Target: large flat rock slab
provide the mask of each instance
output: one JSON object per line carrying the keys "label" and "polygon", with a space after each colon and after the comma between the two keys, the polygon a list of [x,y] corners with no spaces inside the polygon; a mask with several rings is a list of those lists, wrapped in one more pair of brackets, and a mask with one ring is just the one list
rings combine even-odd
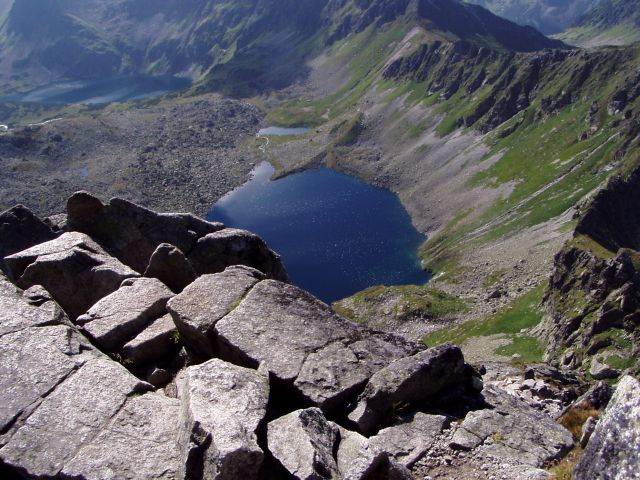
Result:
{"label": "large flat rock slab", "polygon": [[180,472],[180,478],[235,479],[244,479],[249,480],[257,478],[264,455],[257,443],[256,431],[265,417],[269,398],[269,384],[267,376],[253,370],[233,365],[217,359],[213,359],[203,364],[188,368],[180,385],[182,406],[181,413],[180,449],[184,470]]}
{"label": "large flat rock slab", "polygon": [[139,276],[136,272],[109,255],[86,235],[75,233],[67,233],[56,239],[4,258],[18,286],[25,290],[36,285],[42,285],[73,320],[85,312],[99,300],[115,291],[125,279]]}
{"label": "large flat rock slab", "polygon": [[254,269],[241,266],[228,267],[223,273],[204,275],[200,277],[186,288],[182,293],[172,298],[168,304],[168,308],[185,343],[195,352],[201,356],[207,358],[214,356],[214,345],[212,341],[214,334],[214,328],[217,322],[231,311],[238,304],[251,288],[264,278],[263,274]]}
{"label": "large flat rock slab", "polygon": [[417,351],[418,347],[395,336],[374,332],[356,325],[337,315],[325,304],[299,288],[273,280],[266,280],[257,284],[235,308],[215,324],[217,351],[222,357],[239,364],[254,368],[261,364],[279,381],[291,385],[307,402],[320,407],[327,413],[334,413],[363,387],[371,375],[392,362]]}
{"label": "large flat rock slab", "polygon": [[245,265],[256,269],[262,272],[269,278],[282,281],[288,281],[288,276],[279,255],[272,251],[260,237],[248,231],[237,229],[227,228],[207,235],[199,239],[193,249],[188,256],[189,260],[198,274],[208,274],[222,272],[230,265]]}
{"label": "large flat rock slab", "polygon": [[620,381],[602,417],[596,427],[573,474],[573,479],[634,479],[640,477],[640,381],[630,376],[625,376]]}
{"label": "large flat rock slab", "polygon": [[444,344],[395,361],[377,372],[371,377],[359,398],[357,407],[349,414],[349,418],[356,424],[361,432],[368,435],[376,432],[379,427],[392,420],[395,406],[401,404],[418,405],[441,393],[455,389],[463,389],[471,384],[471,379],[467,372],[462,353],[459,348],[450,344]]}
{"label": "large flat rock slab", "polygon": [[199,238],[222,229],[223,224],[208,222],[190,214],[181,214],[175,213],[165,214],[157,213],[125,200],[115,198],[104,204],[97,198],[86,192],[77,192],[67,201],[68,229],[88,234],[124,263],[141,274],[145,272],[153,253],[159,245],[165,243],[173,245],[186,254],[190,252]]}
{"label": "large flat rock slab", "polygon": [[19,251],[5,258],[5,262],[12,278],[17,281],[24,273],[27,267],[36,261],[38,257],[67,252],[75,248],[80,249],[93,254],[106,255],[108,254],[95,242],[91,238],[84,234],[76,232],[68,232],[59,237],[33,246],[24,250]]}
{"label": "large flat rock slab", "polygon": [[177,442],[178,423],[180,407],[180,401],[155,393],[150,393],[142,396],[130,398],[113,419],[96,437],[82,447],[64,467],[62,473],[62,478],[82,478],[88,480],[127,479],[136,480],[173,480],[177,478],[180,460]]}
{"label": "large flat rock slab", "polygon": [[147,327],[151,322],[167,313],[166,307],[167,303],[174,295],[168,287],[155,278],[132,278],[124,281],[118,290],[105,297],[92,306],[86,314],[77,318],[77,322],[93,341],[103,350],[111,352],[117,351]]}
{"label": "large flat rock slab", "polygon": [[0,270],[6,271],[3,258],[7,256],[24,250],[38,244],[53,240],[57,235],[49,226],[35,215],[27,208],[21,205],[18,205],[10,209],[0,213]]}
{"label": "large flat rock slab", "polygon": [[308,293],[294,286],[271,280],[266,280],[257,284],[234,310],[220,320],[216,325],[217,338],[220,351],[242,364],[255,368],[262,362],[269,371],[279,379],[292,382],[296,379],[308,355],[336,341],[356,336],[357,326],[335,315],[329,307]]}
{"label": "large flat rock slab", "polygon": [[123,367],[105,357],[90,360],[47,395],[36,409],[25,421],[0,450],[0,456],[6,464],[28,477],[53,477],[59,474],[67,462],[73,459],[77,451],[100,433],[122,407],[129,396],[146,388]]}

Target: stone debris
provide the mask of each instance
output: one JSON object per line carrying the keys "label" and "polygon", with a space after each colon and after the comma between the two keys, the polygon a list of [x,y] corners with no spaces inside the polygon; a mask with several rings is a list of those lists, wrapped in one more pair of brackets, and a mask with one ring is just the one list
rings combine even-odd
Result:
{"label": "stone debris", "polygon": [[[447,344],[428,349],[394,335],[365,328],[336,315],[330,307],[303,290],[282,281],[287,277],[279,258],[257,236],[206,222],[188,215],[158,214],[116,198],[106,204],[81,191],[69,200],[69,232],[11,253],[3,261],[16,286],[0,273],[0,472],[27,478],[144,479],[263,479],[280,478],[364,480],[425,478],[542,479],[549,477],[540,467],[563,456],[573,445],[572,435],[551,418],[570,402],[558,392],[554,381],[572,383],[557,370],[536,366],[520,378],[484,378],[465,362],[459,347]],[[631,384],[626,379],[586,447],[603,452],[602,427],[614,413],[620,419],[635,415],[617,407]],[[578,401],[606,404],[606,384],[601,384]],[[24,238],[33,238],[20,229],[30,223],[41,229],[38,219],[24,212],[27,224],[15,226]],[[634,435],[624,432],[619,435],[632,444]]]}

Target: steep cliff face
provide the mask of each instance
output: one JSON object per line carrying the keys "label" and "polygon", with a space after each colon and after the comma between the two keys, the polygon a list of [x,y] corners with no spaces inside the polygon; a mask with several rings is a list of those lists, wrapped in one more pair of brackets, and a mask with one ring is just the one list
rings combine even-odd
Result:
{"label": "steep cliff face", "polygon": [[570,368],[585,368],[596,379],[618,377],[626,368],[638,373],[638,353],[640,349],[640,245],[640,219],[636,213],[640,203],[640,168],[626,178],[615,177],[597,194],[576,227],[574,237],[555,258],[555,267],[545,299],[547,314],[538,331],[548,342],[547,355],[549,359],[557,359]]}

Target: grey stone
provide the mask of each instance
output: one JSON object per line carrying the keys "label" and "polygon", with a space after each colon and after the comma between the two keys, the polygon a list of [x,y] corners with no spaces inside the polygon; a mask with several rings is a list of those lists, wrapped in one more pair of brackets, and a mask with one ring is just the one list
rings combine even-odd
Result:
{"label": "grey stone", "polygon": [[383,424],[390,421],[393,417],[395,405],[406,403],[413,404],[426,401],[444,391],[471,385],[471,378],[467,375],[464,360],[460,349],[450,344],[444,344],[396,361],[374,374],[369,380],[358,400],[358,404],[354,411],[349,414],[349,419],[358,425],[359,430],[365,434],[372,434]]}
{"label": "grey stone", "polygon": [[268,448],[273,455],[287,470],[294,478],[302,480],[339,479],[340,475],[333,453],[339,438],[339,431],[338,427],[327,421],[319,408],[310,408],[305,410],[298,410],[270,422],[268,426]]}
{"label": "grey stone", "polygon": [[483,390],[484,400],[491,408],[469,412],[452,438],[451,447],[465,450],[478,449],[482,454],[513,465],[526,465],[538,468],[549,462],[562,458],[573,446],[572,434],[545,414],[534,409],[522,401],[490,385]]}
{"label": "grey stone", "polygon": [[217,333],[218,349],[224,356],[238,363],[254,368],[263,362],[272,375],[283,381],[294,382],[308,355],[338,340],[355,336],[357,329],[355,325],[335,315],[329,307],[301,289],[278,281],[266,280],[257,284],[234,310],[219,321],[215,327]]}
{"label": "grey stone", "polygon": [[7,266],[14,272],[21,272],[24,265],[28,265],[17,281],[18,286],[26,290],[35,285],[40,285],[44,287],[69,316],[73,321],[99,300],[115,291],[125,279],[138,276],[135,272],[104,252],[98,245],[86,236],[76,233],[66,233],[57,239],[13,255],[7,258]]}
{"label": "grey stone", "polygon": [[76,248],[86,251],[93,254],[108,255],[99,245],[86,235],[76,232],[70,232],[62,235],[57,238],[38,244],[10,255],[5,258],[5,262],[9,271],[10,276],[17,281],[24,273],[27,267],[36,261],[38,257],[66,252]]}
{"label": "grey stone", "polygon": [[369,332],[364,330],[359,334],[364,338],[355,341],[351,337],[332,343],[308,356],[304,362],[294,384],[307,399],[327,412],[333,412],[352,395],[362,388],[374,373],[396,360],[416,353],[417,349],[414,345],[393,336]]}
{"label": "grey stone", "polygon": [[7,272],[3,259],[7,256],[22,251],[40,243],[44,243],[55,238],[56,234],[53,230],[36,216],[28,209],[20,204],[10,209],[0,213],[0,270]]}
{"label": "grey stone", "polygon": [[407,467],[412,467],[432,446],[437,436],[442,432],[449,422],[446,417],[438,415],[429,415],[418,412],[404,419],[399,423],[381,430],[377,435],[369,439],[369,448],[377,451],[381,451],[386,453],[397,462]]}
{"label": "grey stone", "polygon": [[179,442],[183,468],[179,478],[199,478],[231,480],[236,479],[256,479],[262,463],[264,454],[257,444],[256,432],[265,415],[269,396],[269,385],[267,377],[253,370],[229,364],[218,359],[214,359],[198,366],[189,367],[180,383],[181,398],[182,402],[180,438]]}
{"label": "grey stone", "polygon": [[125,402],[128,396],[143,391],[146,387],[121,366],[107,358],[97,358],[87,362],[45,397],[36,409],[17,430],[0,450],[0,456],[6,464],[29,477],[54,477],[61,471],[65,464],[73,458],[80,447],[86,444],[105,428]]}
{"label": "grey stone", "polygon": [[67,213],[60,213],[62,214],[57,214],[49,216],[44,219],[44,223],[48,226],[55,232],[63,232],[67,230]]}
{"label": "grey stone", "polygon": [[180,406],[179,400],[169,398],[156,393],[150,393],[142,396],[131,398],[116,415],[113,420],[106,425],[95,438],[83,445],[73,459],[65,464],[61,474],[62,478],[82,478],[88,480],[132,479],[157,479],[172,480],[176,478],[180,460],[176,441]]}
{"label": "grey stone", "polygon": [[597,423],[597,419],[592,416],[587,419],[583,425],[581,431],[581,436],[579,442],[580,446],[584,449],[587,445],[589,440],[595,429]]}
{"label": "grey stone", "polygon": [[160,214],[124,200],[115,198],[105,205],[97,198],[86,192],[77,192],[69,198],[67,203],[68,229],[88,234],[107,249],[121,261],[138,272],[143,274],[153,253],[160,244],[167,243],[176,247],[186,254],[192,249],[199,238],[223,228],[222,224],[208,222],[189,214]]}
{"label": "grey stone", "polygon": [[600,362],[597,358],[594,357],[591,362],[591,364],[589,372],[594,379],[601,380],[605,379],[616,378],[620,375],[620,371],[614,368],[610,367],[605,363]]}
{"label": "grey stone", "polygon": [[287,282],[288,277],[280,258],[276,253],[270,250],[262,239],[253,233],[243,230],[227,228],[207,235],[199,239],[193,250],[187,255],[197,274],[207,274],[223,272],[230,265],[245,265],[260,270],[269,278]]}
{"label": "grey stone", "polygon": [[28,313],[27,322],[22,329],[0,336],[0,431],[6,431],[20,415],[27,411],[82,365],[86,359],[81,354],[81,347],[88,348],[86,340],[66,326],[62,325],[42,326],[35,328],[28,324],[39,317],[45,325],[50,318],[49,314],[43,309],[27,305],[25,300],[16,296],[12,298],[4,295],[0,298],[0,323],[14,315],[18,316]]}
{"label": "grey stone", "polygon": [[233,309],[254,285],[263,278],[263,274],[253,269],[240,266],[234,266],[227,269],[222,273],[210,275],[204,275],[191,284],[180,294],[171,299],[167,306],[186,345],[203,357],[210,359],[213,355],[213,345],[211,341],[216,323]]}
{"label": "grey stone", "polygon": [[34,285],[28,289],[23,292],[23,296],[27,299],[28,303],[35,306],[40,306],[45,303],[49,301],[55,301],[51,295],[43,286],[39,285]]}
{"label": "grey stone", "polygon": [[577,480],[588,479],[640,479],[640,381],[630,376],[625,376],[620,381],[603,415],[597,425],[578,464],[573,472],[573,478]]}
{"label": "grey stone", "polygon": [[41,303],[39,308],[33,308],[39,305],[31,305],[29,297],[25,296],[23,292],[12,284],[0,273],[0,337],[12,333],[17,332],[29,327],[33,327],[62,324],[69,321],[64,314],[54,302],[48,301]]}
{"label": "grey stone", "polygon": [[340,427],[340,442],[336,457],[338,468],[343,480],[410,480],[414,478],[408,469],[389,458],[388,453],[378,448],[371,448],[369,440],[356,432],[352,432]]}
{"label": "grey stone", "polygon": [[122,355],[124,359],[134,365],[141,365],[158,360],[169,358],[172,353],[177,353],[180,346],[176,327],[170,315],[168,314],[154,321],[139,334],[123,346],[122,351]]}
{"label": "grey stone", "polygon": [[149,263],[144,273],[144,277],[150,277],[159,279],[176,293],[180,293],[184,288],[196,279],[196,275],[183,252],[179,249],[169,244],[163,243],[158,246],[150,258]]}
{"label": "grey stone", "polygon": [[166,313],[166,304],[173,294],[163,283],[156,279],[148,278],[132,278],[124,281],[118,290],[105,297],[92,306],[86,314],[78,317],[77,322],[101,349],[111,352],[115,352],[144,329],[154,320]]}

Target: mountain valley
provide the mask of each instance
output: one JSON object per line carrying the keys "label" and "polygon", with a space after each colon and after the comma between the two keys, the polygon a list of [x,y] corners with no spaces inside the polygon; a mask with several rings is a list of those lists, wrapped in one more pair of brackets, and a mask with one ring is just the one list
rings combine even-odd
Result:
{"label": "mountain valley", "polygon": [[[7,96],[59,83],[141,75],[169,75],[192,82],[188,89],[151,98],[95,105],[0,102],[0,210],[9,212],[18,203],[61,230],[52,236],[85,234],[116,261],[132,266],[115,247],[129,238],[125,228],[105,241],[103,230],[54,223],[78,201],[77,219],[101,211],[111,223],[130,225],[117,205],[74,195],[81,190],[127,199],[125,211],[187,211],[204,217],[218,199],[246,182],[257,165],[266,160],[274,167],[273,181],[317,167],[329,168],[396,193],[416,229],[427,237],[417,256],[432,276],[426,285],[376,285],[327,306],[289,285],[270,255],[253,241],[216,247],[230,260],[191,273],[194,289],[211,273],[243,291],[220,307],[226,316],[206,333],[213,345],[202,351],[202,340],[169,300],[167,313],[178,319],[179,344],[193,354],[192,365],[210,365],[214,356],[256,372],[268,369],[275,397],[296,391],[295,407],[318,407],[327,420],[305,410],[328,436],[327,419],[340,430],[334,448],[346,441],[348,430],[355,429],[374,440],[393,420],[378,421],[372,434],[352,407],[364,408],[381,364],[373,367],[359,359],[354,365],[369,372],[352,391],[343,386],[343,372],[332,377],[347,392],[335,393],[336,412],[314,396],[307,349],[298,373],[286,375],[269,363],[271,351],[237,335],[233,322],[251,318],[261,307],[291,320],[298,312],[311,326],[318,317],[358,327],[336,339],[349,351],[357,338],[374,335],[389,358],[414,358],[418,344],[434,347],[452,341],[475,370],[459,374],[460,389],[444,386],[438,395],[459,395],[473,405],[480,371],[489,403],[522,419],[523,430],[483,432],[495,420],[484,406],[461,412],[431,403],[421,411],[412,400],[397,401],[398,415],[441,414],[457,421],[437,430],[427,454],[406,463],[415,478],[570,478],[558,471],[590,468],[580,445],[581,428],[590,415],[605,415],[604,407],[575,400],[600,381],[633,389],[640,372],[638,194],[640,160],[640,43],[637,2],[629,0],[519,1],[395,0],[210,1],[88,0],[0,0],[0,90]],[[516,460],[518,434],[535,446],[536,435],[548,435],[532,461]],[[145,277],[155,245],[172,240],[152,238],[148,254],[131,275]],[[267,127],[305,127],[294,135],[264,136],[258,130]],[[318,362],[332,362],[345,352],[332,353],[322,331]],[[293,408],[280,403],[264,407],[269,424]],[[256,431],[259,447],[292,471],[278,451],[266,449],[266,431]],[[187,271],[204,259],[189,254],[196,247],[186,242]],[[172,388],[189,366],[169,367]],[[223,270],[239,264],[262,270],[262,274]],[[154,213],[138,213],[154,225],[168,220]],[[276,342],[304,342],[279,331]],[[120,361],[125,351],[98,348]],[[143,382],[148,374],[120,362]],[[39,246],[43,238],[7,255]],[[551,417],[572,432],[556,431]],[[276,466],[273,478],[289,478]],[[514,396],[535,411],[510,402]],[[452,463],[465,477],[451,476]],[[572,416],[587,415],[575,427]],[[536,417],[548,430],[536,431]],[[199,239],[213,234],[195,229]],[[390,469],[399,456],[383,462]]]}

